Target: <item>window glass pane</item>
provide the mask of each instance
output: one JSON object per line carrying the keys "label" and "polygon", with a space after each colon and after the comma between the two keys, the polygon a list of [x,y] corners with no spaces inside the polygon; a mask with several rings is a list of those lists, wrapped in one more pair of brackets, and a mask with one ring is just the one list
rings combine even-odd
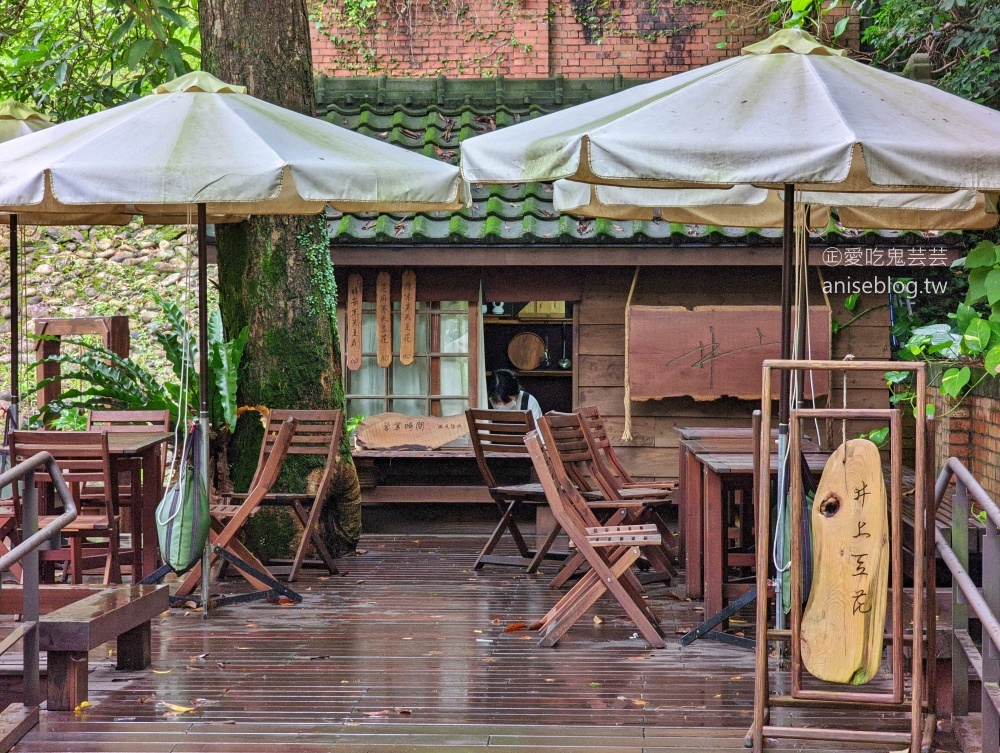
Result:
{"label": "window glass pane", "polygon": [[468,395],[468,357],[443,357],[439,359],[440,365],[440,395]]}
{"label": "window glass pane", "polygon": [[[428,337],[427,337],[429,322],[429,318],[418,314],[415,318],[414,325],[414,335],[415,341],[414,352],[418,354],[428,352]],[[400,351],[400,343],[401,333],[400,316],[398,313],[393,315],[393,353],[398,355]]]}
{"label": "window glass pane", "polygon": [[427,415],[427,402],[423,399],[397,399],[391,401],[391,411],[401,413],[407,415]]}
{"label": "window glass pane", "polygon": [[370,400],[348,399],[346,413],[347,417],[352,417],[356,415],[370,416],[380,414],[385,412],[384,401],[380,400]]}
{"label": "window glass pane", "polygon": [[346,392],[350,395],[385,395],[385,371],[378,365],[376,356],[364,356],[361,360],[361,365],[357,371],[347,370],[347,385]]}
{"label": "window glass pane", "polygon": [[363,352],[368,353],[375,353],[377,348],[376,317],[374,313],[364,313],[362,316],[362,342]]}
{"label": "window glass pane", "polygon": [[441,336],[441,352],[447,353],[468,352],[469,319],[467,314],[442,314],[440,318]]}
{"label": "window glass pane", "polygon": [[442,400],[437,401],[440,406],[440,412],[441,416],[450,416],[464,413],[469,406],[468,400]]}
{"label": "window glass pane", "polygon": [[440,303],[440,309],[444,311],[467,311],[469,307],[468,301],[447,301]]}
{"label": "window glass pane", "polygon": [[427,395],[428,389],[428,378],[427,357],[416,357],[411,365],[407,366],[402,365],[398,359],[394,359],[391,369],[391,379],[390,392],[394,395]]}

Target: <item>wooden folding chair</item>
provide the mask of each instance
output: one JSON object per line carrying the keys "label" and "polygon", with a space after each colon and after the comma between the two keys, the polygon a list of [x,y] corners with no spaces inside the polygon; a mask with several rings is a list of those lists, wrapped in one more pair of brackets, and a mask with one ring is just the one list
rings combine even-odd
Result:
{"label": "wooden folding chair", "polygon": [[[610,525],[653,523],[661,533],[661,544],[643,547],[643,554],[654,570],[661,574],[659,579],[677,577],[673,562],[674,555],[662,542],[672,535],[657,511],[659,507],[671,504],[669,489],[623,489],[610,481],[603,470],[590,440],[584,419],[579,413],[559,413],[551,412],[546,415],[549,431],[564,463],[567,476],[587,500],[592,509],[604,509],[611,512],[603,524]],[[566,563],[550,585],[555,588],[563,586],[578,568],[584,564],[584,559],[578,551]]]}
{"label": "wooden folding chair", "polygon": [[[491,460],[522,457],[528,461],[528,453],[523,441],[526,434],[536,427],[530,411],[512,411],[469,409],[465,413],[478,466],[489,491],[501,515],[501,519],[490,536],[474,564],[474,569],[480,569],[486,564],[526,567],[528,573],[534,573],[545,558],[563,559],[564,555],[549,552],[559,528],[537,549],[533,549],[528,546],[516,523],[515,514],[523,505],[547,504],[546,495],[539,482],[503,485],[498,482]],[[505,532],[509,532],[518,550],[520,556],[504,556],[492,554],[502,539]]]}
{"label": "wooden folding chair", "polygon": [[[209,567],[220,557],[235,567],[254,589],[254,596],[271,595],[290,595],[299,599],[298,595],[286,589],[269,573],[267,569],[240,541],[238,537],[244,525],[256,512],[278,477],[297,426],[297,420],[293,418],[283,422],[250,491],[240,505],[212,505],[210,509],[212,526],[210,533],[212,553],[209,559]],[[201,576],[202,562],[191,569],[175,593],[179,597],[189,595],[199,583]],[[203,601],[208,601],[209,595],[203,593]]]}
{"label": "wooden folding chair", "polygon": [[[88,416],[87,431],[102,430],[112,433],[170,432],[170,411],[165,410],[107,410],[91,411]],[[140,515],[136,514],[134,500],[142,498],[141,462],[139,457],[116,461],[115,474],[119,482],[118,495],[119,509],[129,509],[129,529],[132,543],[128,558],[123,556],[123,561],[138,557],[142,543],[142,521]],[[84,493],[84,504],[88,495],[100,496],[106,493],[103,489],[88,487]],[[161,445],[161,469],[166,469],[167,443]]]}
{"label": "wooden folding chair", "polygon": [[621,490],[627,490],[626,494],[634,494],[637,489],[654,496],[657,491],[665,495],[676,487],[675,482],[636,482],[619,459],[608,434],[603,419],[597,406],[578,407],[573,411],[583,418],[592,449],[609,482]]}
{"label": "wooden folding chair", "polygon": [[565,473],[565,464],[551,438],[546,416],[538,421],[538,431],[544,440],[544,445],[535,431],[526,437],[525,442],[553,513],[591,568],[538,623],[541,634],[540,646],[553,646],[584,613],[606,593],[612,594],[653,648],[665,647],[664,634],[655,615],[643,599],[640,586],[630,568],[639,559],[641,547],[656,546],[661,542],[659,534],[654,525],[607,526],[599,524],[588,504]]}
{"label": "wooden folding chair", "polygon": [[[118,484],[112,473],[107,432],[13,431],[10,436],[11,463],[16,465],[43,451],[52,454],[82,513],[61,531],[61,536],[69,540],[69,547],[39,552],[42,560],[68,562],[71,583],[81,584],[85,568],[104,565],[103,580],[105,584],[121,582],[119,548]],[[20,492],[16,483],[13,488],[15,513],[20,527]],[[52,482],[48,474],[40,468],[36,473],[36,483]],[[57,515],[41,515],[38,522],[39,529],[56,519]],[[107,548],[98,548],[86,541],[90,539],[108,539]],[[91,494],[90,486],[106,492],[98,496]]]}
{"label": "wooden folding chair", "polygon": [[[332,575],[339,572],[332,556],[322,540],[320,529],[320,517],[329,490],[334,464],[338,462],[343,415],[341,410],[271,410],[267,419],[257,471],[251,485],[253,489],[263,471],[265,458],[271,451],[284,423],[293,418],[298,422],[287,454],[320,456],[326,461],[316,493],[267,493],[262,504],[292,508],[303,527],[304,531],[291,565],[287,582],[294,582],[304,564],[308,544],[312,543],[322,563]],[[246,495],[226,495],[237,499]]]}

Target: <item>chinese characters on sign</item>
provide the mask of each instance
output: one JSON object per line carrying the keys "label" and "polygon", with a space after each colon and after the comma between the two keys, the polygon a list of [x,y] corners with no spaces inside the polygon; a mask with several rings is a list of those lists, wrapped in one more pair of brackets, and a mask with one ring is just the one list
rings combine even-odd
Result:
{"label": "chinese characters on sign", "polygon": [[356,273],[349,276],[346,318],[347,327],[347,368],[354,371],[360,369],[362,357],[362,318],[363,288],[362,277]]}
{"label": "chinese characters on sign", "polygon": [[402,273],[402,287],[400,313],[400,364],[409,365],[414,362],[415,340],[416,274],[411,270],[407,270]]}
{"label": "chinese characters on sign", "polygon": [[362,421],[356,432],[356,439],[359,447],[372,450],[433,450],[467,435],[468,429],[464,414],[446,417],[412,416],[396,413],[385,413],[368,417]]}
{"label": "chinese characters on sign", "polygon": [[379,272],[376,283],[376,323],[377,345],[377,360],[379,367],[388,368],[392,362],[392,307],[390,283],[390,276],[388,272]]}

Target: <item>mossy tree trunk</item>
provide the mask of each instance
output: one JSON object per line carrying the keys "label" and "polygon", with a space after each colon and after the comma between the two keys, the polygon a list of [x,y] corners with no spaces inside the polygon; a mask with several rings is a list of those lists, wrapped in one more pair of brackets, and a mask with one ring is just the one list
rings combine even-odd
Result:
{"label": "mossy tree trunk", "polygon": [[[250,335],[241,366],[238,396],[241,405],[262,405],[272,408],[321,409],[344,408],[339,339],[336,324],[336,289],[325,224],[319,217],[254,217],[245,223],[216,227],[221,309],[227,335],[249,325]],[[305,0],[202,0],[199,7],[203,68],[226,81],[247,86],[250,95],[305,114],[315,115],[309,24]],[[323,533],[333,551],[352,551],[360,534],[359,494],[342,492],[327,501]],[[245,490],[255,470],[262,431],[254,413],[246,413],[238,422],[230,455],[233,482],[238,490]],[[290,491],[304,491],[308,468],[294,462],[303,458],[292,456],[281,479]],[[356,469],[345,452],[332,488],[337,491],[358,489]],[[258,539],[274,533],[258,529]]]}

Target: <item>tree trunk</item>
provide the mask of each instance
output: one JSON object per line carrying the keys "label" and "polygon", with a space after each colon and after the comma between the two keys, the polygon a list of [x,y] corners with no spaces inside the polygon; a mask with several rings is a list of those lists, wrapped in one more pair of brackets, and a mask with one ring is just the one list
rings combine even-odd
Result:
{"label": "tree trunk", "polygon": [[[327,232],[322,217],[256,217],[234,226],[216,226],[221,310],[226,333],[238,332],[247,325],[251,332],[241,365],[238,395],[241,405],[262,405],[272,408],[317,409],[344,408],[339,338],[336,326],[336,290]],[[200,11],[203,68],[226,81],[247,86],[248,94],[305,114],[315,115],[309,24],[305,0],[201,0]],[[238,420],[230,457],[235,488],[245,491],[255,470],[262,432],[257,415],[249,411]],[[359,501],[354,494],[329,499],[324,511],[324,536],[339,552],[352,551],[361,532],[352,523],[358,516]],[[288,491],[304,491],[308,456],[290,456],[282,479]],[[355,468],[348,457],[342,468],[357,484]],[[337,488],[351,488],[349,478]]]}

